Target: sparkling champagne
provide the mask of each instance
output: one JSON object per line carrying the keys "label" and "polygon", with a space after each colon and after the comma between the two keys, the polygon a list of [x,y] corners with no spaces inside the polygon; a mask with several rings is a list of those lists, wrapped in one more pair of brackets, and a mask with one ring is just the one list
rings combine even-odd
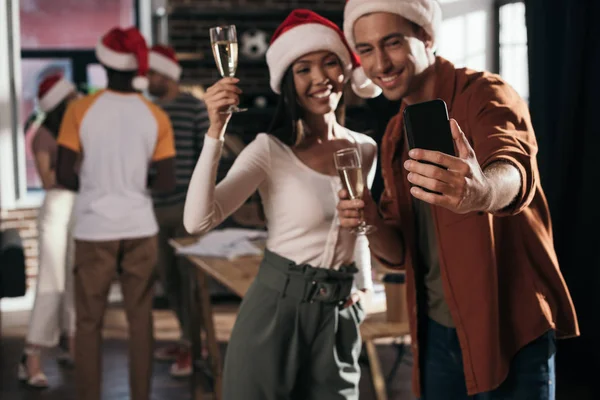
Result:
{"label": "sparkling champagne", "polygon": [[234,77],[237,68],[238,58],[238,43],[231,41],[217,41],[212,43],[213,54],[218,68],[223,77]]}
{"label": "sparkling champagne", "polygon": [[364,183],[362,171],[361,167],[347,167],[338,169],[338,172],[340,176],[342,183],[352,199],[358,199],[362,198],[364,190]]}

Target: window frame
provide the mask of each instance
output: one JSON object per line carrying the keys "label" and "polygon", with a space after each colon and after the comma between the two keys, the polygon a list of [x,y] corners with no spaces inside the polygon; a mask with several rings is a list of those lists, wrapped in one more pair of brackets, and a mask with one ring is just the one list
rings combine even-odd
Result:
{"label": "window frame", "polygon": [[[494,36],[493,41],[494,45],[492,57],[493,63],[493,68],[492,72],[501,75],[501,65],[502,61],[501,59],[502,45],[500,37],[501,30],[500,17],[502,7],[507,5],[521,3],[525,5],[525,0],[494,0],[493,15],[493,22],[495,26],[494,31]],[[528,97],[524,99],[528,101]]]}
{"label": "window frame", "polygon": [[499,74],[500,73],[501,55],[500,30],[501,30],[500,21],[500,16],[501,8],[506,5],[518,3],[524,3],[524,0],[494,0],[493,14],[492,19],[493,17],[494,31],[493,29],[494,34],[493,41],[494,45],[493,52],[492,72]]}
{"label": "window frame", "polygon": [[[0,91],[0,97],[7,97],[6,105],[0,104],[0,115],[8,122],[0,125],[0,201],[0,209],[5,210],[36,208],[40,206],[45,194],[45,190],[27,187],[27,177],[25,138],[23,129],[21,105],[22,92],[21,60],[29,59],[69,58],[72,62],[74,82],[87,82],[87,66],[91,63],[97,63],[94,49],[77,49],[73,48],[61,49],[44,48],[40,49],[21,48],[20,31],[19,0],[7,0],[0,8],[0,21],[4,28],[0,26],[0,54],[7,57],[6,70],[0,69],[0,83],[7,83],[5,92]],[[150,45],[152,41],[152,5],[148,1],[132,0],[132,5],[134,9],[134,25],[138,27]]]}

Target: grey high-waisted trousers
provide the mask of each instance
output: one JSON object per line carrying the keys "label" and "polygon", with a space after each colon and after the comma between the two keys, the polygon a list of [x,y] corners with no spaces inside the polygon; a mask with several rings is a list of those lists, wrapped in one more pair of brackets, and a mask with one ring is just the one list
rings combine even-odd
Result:
{"label": "grey high-waisted trousers", "polygon": [[342,309],[342,305],[349,296],[356,267],[352,265],[336,270],[300,265],[267,250],[258,275],[244,298],[234,327],[225,358],[223,388],[224,400],[357,400],[360,371],[358,360],[361,347],[359,325],[365,317],[360,303]]}

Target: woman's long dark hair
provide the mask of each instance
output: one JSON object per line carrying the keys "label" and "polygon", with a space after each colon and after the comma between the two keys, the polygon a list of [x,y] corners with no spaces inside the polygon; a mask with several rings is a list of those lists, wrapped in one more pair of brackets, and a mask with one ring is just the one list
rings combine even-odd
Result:
{"label": "woman's long dark hair", "polygon": [[[268,133],[274,136],[292,148],[302,142],[305,137],[306,133],[303,126],[302,119],[305,110],[298,104],[292,66],[290,66],[286,71],[282,79],[281,86],[281,90],[276,111],[269,128]],[[343,95],[335,112],[337,121],[340,125],[344,125],[345,115],[345,108]]]}

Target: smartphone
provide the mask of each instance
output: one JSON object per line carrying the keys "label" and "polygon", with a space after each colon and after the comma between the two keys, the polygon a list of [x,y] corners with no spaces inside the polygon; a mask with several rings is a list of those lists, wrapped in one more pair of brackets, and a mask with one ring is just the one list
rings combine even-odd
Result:
{"label": "smartphone", "polygon": [[[407,137],[409,149],[417,148],[436,151],[455,156],[454,142],[452,136],[446,103],[440,99],[413,104],[406,107],[403,114],[404,126]],[[421,161],[421,162],[434,165],[445,169],[445,167],[431,162]],[[431,193],[442,194],[437,192],[422,187],[423,190]]]}
{"label": "smartphone", "polygon": [[409,149],[417,148],[436,151],[455,156],[454,142],[452,136],[446,103],[440,99],[413,104],[406,107],[403,114],[404,125],[408,141]]}

